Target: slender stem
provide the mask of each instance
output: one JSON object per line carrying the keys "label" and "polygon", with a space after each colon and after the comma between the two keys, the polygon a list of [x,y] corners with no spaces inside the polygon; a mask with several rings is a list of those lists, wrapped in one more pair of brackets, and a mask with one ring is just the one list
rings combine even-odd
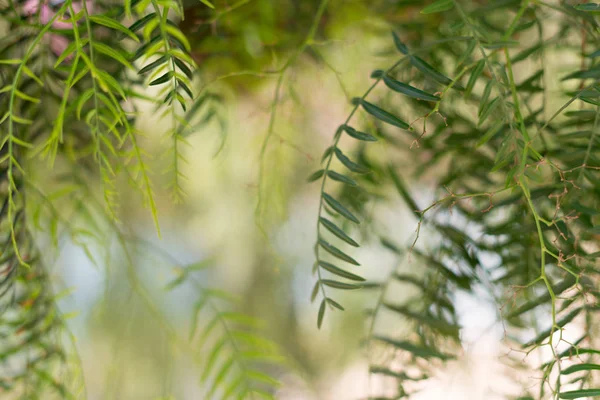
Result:
{"label": "slender stem", "polygon": [[274,133],[275,121],[280,98],[280,93],[286,71],[295,63],[298,58],[312,42],[316,34],[317,28],[328,5],[329,0],[321,0],[315,16],[306,37],[301,45],[290,57],[284,65],[279,71],[279,76],[275,88],[273,102],[266,135],[262,143],[259,155],[260,161],[259,169],[258,198],[255,210],[256,221],[261,231],[265,237],[266,233],[259,219],[259,215],[263,201],[263,194],[265,162],[265,154],[270,140]]}

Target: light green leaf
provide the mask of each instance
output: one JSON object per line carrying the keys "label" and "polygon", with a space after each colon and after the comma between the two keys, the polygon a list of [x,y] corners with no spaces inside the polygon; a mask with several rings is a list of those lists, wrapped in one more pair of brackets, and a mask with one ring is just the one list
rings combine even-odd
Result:
{"label": "light green leaf", "polygon": [[446,11],[452,9],[454,6],[453,0],[438,0],[421,10],[421,14],[431,14]]}
{"label": "light green leaf", "polygon": [[89,18],[92,22],[118,31],[126,35],[131,38],[137,42],[139,42],[138,37],[129,29],[116,20],[110,18],[104,15],[90,15]]}

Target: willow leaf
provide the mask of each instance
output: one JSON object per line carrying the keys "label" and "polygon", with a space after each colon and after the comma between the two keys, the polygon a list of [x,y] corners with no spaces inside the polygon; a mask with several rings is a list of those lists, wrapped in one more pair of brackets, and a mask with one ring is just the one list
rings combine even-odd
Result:
{"label": "willow leaf", "polygon": [[454,4],[453,0],[438,0],[421,10],[421,14],[430,14],[437,13],[449,10],[453,8]]}
{"label": "willow leaf", "polygon": [[358,140],[370,142],[374,142],[378,140],[377,138],[367,133],[358,131],[351,127],[347,125],[343,125],[343,130],[351,137]]}
{"label": "willow leaf", "polygon": [[326,241],[322,239],[318,239],[319,245],[325,250],[333,256],[341,260],[357,266],[361,265],[355,260],[351,257],[346,254],[336,247],[332,245]]}
{"label": "willow leaf", "polygon": [[584,389],[565,392],[561,392],[559,395],[560,400],[561,399],[574,399],[587,398],[591,397],[600,396],[600,388],[598,389]]}
{"label": "willow leaf", "polygon": [[600,364],[595,364],[585,363],[583,364],[576,364],[569,367],[561,371],[561,374],[566,375],[582,371],[585,371],[600,370]]}
{"label": "willow leaf", "polygon": [[384,76],[383,79],[385,84],[391,89],[397,92],[405,95],[412,98],[420,100],[437,102],[441,100],[439,97],[398,81],[388,76]]}
{"label": "willow leaf", "polygon": [[353,179],[349,177],[336,172],[337,171],[329,170],[327,173],[329,178],[333,179],[332,180],[340,182],[354,187],[358,186],[358,183]]}
{"label": "willow leaf", "polygon": [[323,261],[319,261],[319,265],[324,269],[329,272],[338,276],[351,280],[360,282],[364,282],[366,280],[362,277],[354,274],[344,270],[330,263]]}
{"label": "willow leaf", "polygon": [[354,247],[359,247],[359,244],[350,237],[341,229],[331,221],[324,217],[319,217],[319,221],[332,233],[340,239]]}
{"label": "willow leaf", "polygon": [[346,290],[354,290],[361,289],[363,285],[357,284],[351,284],[327,279],[323,279],[322,278],[321,283],[329,287],[337,289]]}
{"label": "willow leaf", "polygon": [[323,320],[325,313],[326,303],[325,299],[323,299],[320,305],[318,313],[317,326],[320,329],[322,325]]}
{"label": "willow leaf", "polygon": [[[447,86],[451,84],[452,80],[438,71],[425,61],[417,56],[411,56],[410,59],[411,64],[425,75],[431,78],[439,83]],[[455,87],[459,87],[455,85]]]}
{"label": "willow leaf", "polygon": [[337,302],[330,298],[326,298],[327,303],[328,303],[334,307],[338,309],[343,311],[345,310],[343,306]]}
{"label": "willow leaf", "polygon": [[402,42],[396,32],[392,31],[393,40],[396,47],[402,54],[408,54],[408,49],[406,45]]}
{"label": "willow leaf", "polygon": [[361,174],[368,173],[369,169],[356,163],[343,154],[341,150],[340,150],[336,147],[334,150],[334,152],[339,161],[347,168],[351,171],[357,173]]}
{"label": "willow leaf", "polygon": [[392,114],[370,103],[365,100],[360,100],[360,103],[365,110],[370,114],[381,121],[400,128],[408,130],[411,129],[408,124]]}
{"label": "willow leaf", "polygon": [[308,182],[313,182],[321,178],[324,174],[324,169],[321,169],[311,174],[307,179]]}
{"label": "willow leaf", "polygon": [[340,203],[335,199],[327,193],[323,192],[322,196],[326,203],[334,210],[341,215],[354,223],[359,224],[360,222],[353,214]]}

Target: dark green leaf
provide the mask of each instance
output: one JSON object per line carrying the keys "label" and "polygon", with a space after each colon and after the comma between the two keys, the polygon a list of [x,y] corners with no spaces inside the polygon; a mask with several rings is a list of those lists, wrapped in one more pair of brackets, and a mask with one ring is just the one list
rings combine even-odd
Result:
{"label": "dark green leaf", "polygon": [[344,307],[343,306],[332,299],[331,298],[327,298],[326,300],[329,304],[338,309],[344,311]]}
{"label": "dark green leaf", "polygon": [[313,288],[311,295],[311,302],[314,302],[318,294],[320,287],[320,286],[319,282],[316,282]]}
{"label": "dark green leaf", "polygon": [[398,127],[404,129],[411,129],[409,125],[395,116],[384,110],[364,100],[360,100],[360,103],[367,112],[372,115],[376,118],[384,122]]}
{"label": "dark green leaf", "polygon": [[339,238],[349,244],[355,247],[359,247],[359,244],[351,238],[342,230],[329,220],[323,217],[319,217],[319,221],[332,233]]}
{"label": "dark green leaf", "polygon": [[170,71],[168,72],[167,72],[161,76],[149,83],[149,86],[152,86],[162,84],[167,82],[171,79],[172,75],[172,72]]}
{"label": "dark green leaf", "polygon": [[138,20],[129,27],[129,31],[135,32],[142,28],[150,21],[156,17],[156,13],[153,12],[145,16]]}
{"label": "dark green leaf", "polygon": [[561,392],[559,395],[560,400],[561,399],[573,399],[586,398],[591,397],[600,396],[600,389],[580,389],[582,390],[577,390],[565,392]]}
{"label": "dark green leaf", "polygon": [[356,163],[351,160],[346,156],[336,147],[334,150],[336,156],[341,163],[347,168],[351,171],[356,173],[363,174],[369,172],[369,169]]}
{"label": "dark green leaf", "polygon": [[398,81],[388,76],[384,76],[383,79],[385,84],[391,89],[399,93],[401,93],[409,97],[421,100],[437,102],[441,99],[438,97],[411,86]]}
{"label": "dark green leaf", "polygon": [[318,242],[321,247],[333,256],[339,259],[354,265],[358,266],[360,265],[357,261],[326,241],[320,238],[319,237]]}
{"label": "dark green leaf", "polygon": [[320,169],[322,170],[319,170],[310,175],[307,179],[308,182],[313,182],[321,178],[324,174],[324,169]]}
{"label": "dark green leaf", "polygon": [[585,363],[581,364],[576,364],[569,367],[561,371],[561,374],[566,375],[582,371],[600,370],[600,365],[596,364]]}
{"label": "dark green leaf", "polygon": [[352,284],[326,279],[322,279],[321,282],[325,285],[334,288],[344,290],[354,290],[362,288],[362,285],[358,284]]}
{"label": "dark green leaf", "polygon": [[351,127],[347,125],[343,125],[343,129],[347,134],[353,138],[358,140],[370,142],[374,142],[378,140],[377,138],[367,133],[358,131]]}
{"label": "dark green leaf", "polygon": [[[412,65],[424,74],[429,77],[441,84],[448,86],[452,83],[451,79],[442,74],[422,59],[416,56],[411,56],[410,61]],[[460,86],[455,85],[456,89]]]}
{"label": "dark green leaf", "polygon": [[398,35],[393,31],[392,32],[393,38],[396,48],[403,54],[408,54],[408,49],[400,39]]}
{"label": "dark green leaf", "polygon": [[344,278],[355,281],[363,282],[366,280],[362,277],[354,274],[344,270],[330,263],[323,261],[319,261],[320,266],[324,269],[331,273]]}
{"label": "dark green leaf", "polygon": [[323,299],[320,305],[318,313],[317,327],[320,329],[321,328],[325,312],[326,304],[326,303],[325,299]]}
{"label": "dark green leaf", "polygon": [[589,12],[600,12],[600,4],[594,3],[584,3],[586,4],[581,4],[575,5],[575,9],[582,11]]}
{"label": "dark green leaf", "polygon": [[358,183],[353,179],[347,176],[340,174],[335,171],[329,169],[328,173],[328,177],[335,181],[337,181],[354,187],[358,186]]}
{"label": "dark green leaf", "polygon": [[191,69],[181,60],[178,58],[174,57],[173,59],[175,63],[186,76],[190,79],[194,78],[193,77],[193,73]]}
{"label": "dark green leaf", "polygon": [[137,73],[141,75],[151,71],[157,67],[161,65],[167,61],[167,57],[166,56],[162,56],[151,63],[145,66],[141,69],[138,71],[140,72]]}
{"label": "dark green leaf", "polygon": [[330,195],[324,192],[323,194],[323,198],[328,205],[341,215],[351,221],[355,223],[359,224],[360,222],[355,216],[340,203]]}

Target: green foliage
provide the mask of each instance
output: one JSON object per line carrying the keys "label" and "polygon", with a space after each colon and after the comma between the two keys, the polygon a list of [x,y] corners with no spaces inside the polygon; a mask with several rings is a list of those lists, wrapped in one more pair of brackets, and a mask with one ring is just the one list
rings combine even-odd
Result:
{"label": "green foliage", "polygon": [[[407,398],[418,392],[419,385],[450,360],[460,357],[462,342],[457,296],[488,296],[506,333],[505,345],[526,358],[507,357],[511,364],[535,370],[536,379],[523,386],[521,399],[584,398],[600,396],[598,331],[600,202],[600,68],[598,64],[598,5],[593,3],[526,1],[471,2],[455,0],[430,2],[373,2],[372,8],[386,15],[416,15],[412,21],[389,20],[393,30],[384,55],[397,60],[373,72],[362,96],[353,98],[347,118],[340,123],[309,182],[319,182],[312,302],[317,301],[317,325],[320,329],[333,312],[357,307],[348,298],[364,291],[377,294],[366,328],[370,375],[395,382],[393,398]],[[149,209],[160,235],[153,177],[137,123],[144,101],[161,121],[169,120],[158,155],[166,160],[167,184],[176,202],[185,198],[182,148],[190,135],[216,118],[225,132],[224,96],[207,85],[227,77],[246,75],[276,77],[258,163],[256,221],[265,238],[270,238],[264,215],[270,206],[266,181],[268,148],[276,135],[276,121],[288,78],[305,59],[331,67],[318,51],[317,39],[326,33],[329,9],[341,10],[336,1],[309,2],[311,19],[298,38],[283,38],[268,50],[286,49],[284,62],[265,72],[233,71],[208,82],[203,75],[203,49],[223,50],[205,30],[229,14],[241,13],[223,26],[223,43],[253,40],[246,0],[227,5],[201,0],[195,7],[180,1],[128,0],[121,4],[67,0],[54,4],[38,3],[49,12],[25,15],[25,5],[11,1],[0,5],[0,20],[8,25],[8,32],[0,41],[0,228],[2,235],[0,294],[3,310],[0,319],[0,392],[24,398],[84,398],[77,364],[65,344],[64,321],[58,310],[50,276],[33,235],[33,226],[46,225],[54,243],[59,225],[93,258],[82,237],[100,237],[94,217],[85,229],[75,228],[55,208],[55,199],[73,203],[81,216],[102,215],[102,225],[110,227],[129,263],[128,278],[135,293],[147,301],[146,291],[132,268],[131,244],[118,220],[120,179],[134,186]],[[280,350],[255,318],[239,312],[240,302],[218,289],[198,283],[206,263],[176,268],[177,276],[165,287],[169,293],[190,285],[195,296],[188,340],[180,340],[162,319],[165,332],[197,355],[205,398],[273,398],[279,382],[270,375],[285,367]],[[388,235],[372,209],[400,201],[417,218],[415,235],[404,246]],[[398,259],[398,267],[380,283],[364,279],[371,262],[357,252],[366,244],[378,246]],[[59,194],[46,195],[33,184],[32,169],[41,165],[68,167]],[[283,33],[274,21],[272,5],[261,2],[256,11],[275,28],[262,36],[261,46]],[[417,194],[424,179],[435,181],[434,202],[425,205]],[[99,207],[87,180],[101,181],[103,201]],[[250,52],[238,52],[227,66],[243,64]],[[542,355],[536,366],[527,357],[534,351]],[[430,238],[426,247],[420,243],[422,227]],[[268,63],[262,53],[247,64]],[[566,339],[566,331],[577,331],[576,340]],[[375,329],[381,319],[388,330]],[[160,315],[149,301],[148,309]]]}

